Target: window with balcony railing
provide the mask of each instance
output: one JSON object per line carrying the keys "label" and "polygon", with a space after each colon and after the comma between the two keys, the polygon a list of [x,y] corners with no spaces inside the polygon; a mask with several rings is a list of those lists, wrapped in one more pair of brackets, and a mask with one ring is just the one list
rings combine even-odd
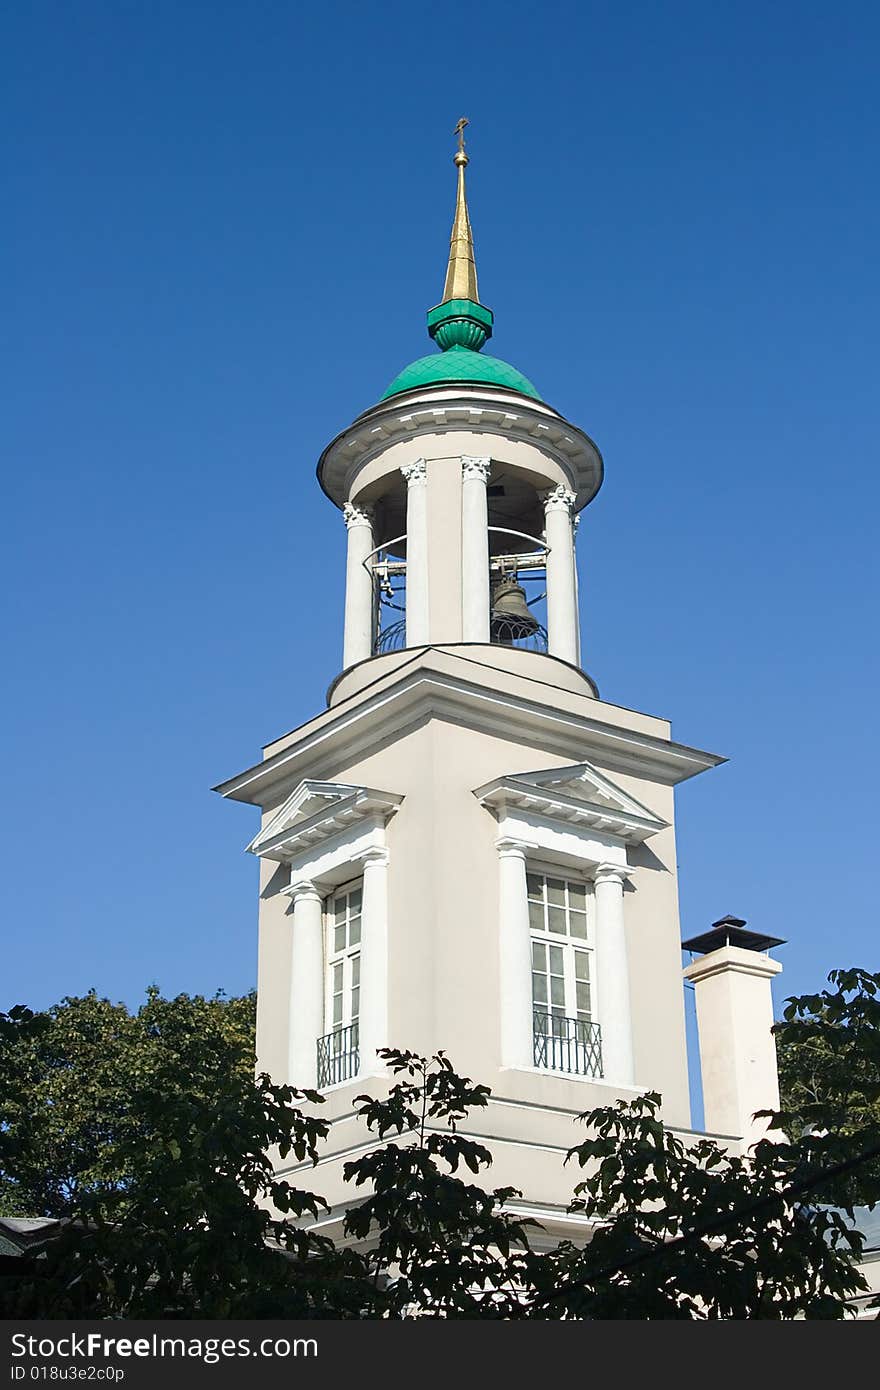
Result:
{"label": "window with balcony railing", "polygon": [[602,1075],[601,1036],[599,1026],[592,1016],[593,939],[589,896],[586,881],[531,870],[527,876],[528,903],[531,938],[534,1065],[596,1078]]}
{"label": "window with balcony railing", "polygon": [[351,1079],[356,1076],[359,1069],[359,1035],[358,1022],[338,1028],[317,1040],[317,1084],[319,1089]]}
{"label": "window with balcony railing", "polygon": [[326,906],[326,942],[325,1027],[329,1031],[317,1041],[318,1087],[329,1085],[355,1077],[359,1068],[358,1025],[360,1006],[360,965],[363,882],[359,880],[340,887],[328,900]]}
{"label": "window with balcony railing", "polygon": [[572,1018],[535,1009],[533,1015],[534,1065],[552,1070],[596,1078],[602,1078],[601,1030],[599,1023]]}

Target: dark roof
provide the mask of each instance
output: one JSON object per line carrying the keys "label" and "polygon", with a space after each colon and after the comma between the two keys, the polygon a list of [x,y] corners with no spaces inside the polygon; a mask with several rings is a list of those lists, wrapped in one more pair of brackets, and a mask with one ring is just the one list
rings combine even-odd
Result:
{"label": "dark roof", "polygon": [[728,945],[736,946],[742,949],[760,952],[785,944],[785,940],[746,929],[746,920],[728,916],[715,922],[709,930],[682,942],[682,949],[704,954]]}

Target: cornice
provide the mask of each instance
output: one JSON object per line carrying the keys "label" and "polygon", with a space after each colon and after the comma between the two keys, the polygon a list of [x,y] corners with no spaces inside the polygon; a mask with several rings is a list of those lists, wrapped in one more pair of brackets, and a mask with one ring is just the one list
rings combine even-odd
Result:
{"label": "cornice", "polygon": [[726,761],[717,755],[583,715],[430,668],[418,666],[360,700],[354,707],[328,711],[299,730],[299,737],[273,755],[214,788],[222,796],[260,805],[270,804],[284,786],[315,773],[328,761],[365,756],[387,744],[390,729],[398,738],[431,717],[462,724],[477,731],[504,735],[553,754],[582,760],[586,754],[607,767],[671,786]]}
{"label": "cornice", "polygon": [[452,385],[401,394],[363,413],[328,445],[318,462],[317,475],[321,487],[338,507],[350,496],[354,472],[401,438],[415,441],[420,434],[459,431],[498,434],[530,443],[552,459],[576,480],[576,511],[584,507],[596,495],[603,480],[604,466],[600,452],[592,439],[551,407],[514,393],[482,387],[468,387]]}

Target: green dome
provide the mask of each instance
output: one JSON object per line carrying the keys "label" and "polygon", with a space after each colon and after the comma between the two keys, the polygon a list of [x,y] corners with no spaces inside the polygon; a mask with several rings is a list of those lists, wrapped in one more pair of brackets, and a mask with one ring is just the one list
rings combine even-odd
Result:
{"label": "green dome", "polygon": [[405,391],[432,385],[456,382],[492,385],[515,391],[537,400],[542,399],[533,384],[513,366],[501,360],[463,346],[452,346],[446,350],[417,359],[402,370],[383,394],[382,400]]}

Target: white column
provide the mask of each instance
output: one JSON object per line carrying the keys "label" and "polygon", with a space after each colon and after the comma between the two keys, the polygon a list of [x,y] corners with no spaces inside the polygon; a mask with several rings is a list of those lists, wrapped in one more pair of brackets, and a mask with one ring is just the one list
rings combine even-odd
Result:
{"label": "white column", "polygon": [[602,864],[595,871],[596,935],[598,1010],[601,1033],[604,1078],[610,1082],[631,1086],[634,1082],[629,976],[624,925],[624,884],[628,871],[625,865]]}
{"label": "white column", "polygon": [[580,620],[579,585],[577,562],[577,537],[581,519],[581,515],[575,514],[572,521],[573,541],[573,561],[575,608],[575,619],[577,654],[576,664],[582,667],[581,625]]}
{"label": "white column", "polygon": [[374,596],[372,575],[364,563],[374,548],[372,508],[346,503],[342,509],[348,533],[345,606],[343,669],[372,656],[374,631]]}
{"label": "white column", "polygon": [[359,1076],[384,1075],[384,1063],[376,1055],[377,1049],[389,1046],[388,1029],[388,932],[387,849],[376,848],[367,852],[363,865],[363,884],[361,944],[359,1040]]}
{"label": "white column", "polygon": [[684,971],[684,977],[694,985],[699,1041],[705,1130],[719,1134],[741,1136],[748,1146],[762,1138],[776,1139],[782,1136],[768,1129],[767,1120],[754,1121],[755,1111],[779,1108],[778,1074],[773,1025],[771,979],[782,970],[781,964],[762,953],[727,944],[692,962]]}
{"label": "white column", "polygon": [[407,484],[406,646],[410,647],[425,644],[429,639],[429,627],[428,614],[427,473],[425,460],[420,459],[400,467]]}
{"label": "white column", "polygon": [[298,1087],[315,1087],[317,1079],[317,1041],[324,1031],[323,907],[321,897],[313,883],[299,880],[284,891],[293,901],[292,952],[289,1004],[289,1083]]}
{"label": "white column", "polygon": [[534,1065],[532,986],[531,981],[531,949],[526,876],[526,846],[511,839],[500,839],[496,842],[499,858],[499,933],[500,967],[501,1057],[503,1067],[530,1067]]}
{"label": "white column", "polygon": [[547,588],[548,638],[549,653],[577,665],[578,657],[578,623],[574,553],[573,512],[575,493],[561,484],[544,494],[545,530],[548,552],[546,564]]}
{"label": "white column", "polygon": [[489,458],[462,457],[462,635],[465,642],[489,643],[490,625],[490,598],[487,485],[491,462]]}

